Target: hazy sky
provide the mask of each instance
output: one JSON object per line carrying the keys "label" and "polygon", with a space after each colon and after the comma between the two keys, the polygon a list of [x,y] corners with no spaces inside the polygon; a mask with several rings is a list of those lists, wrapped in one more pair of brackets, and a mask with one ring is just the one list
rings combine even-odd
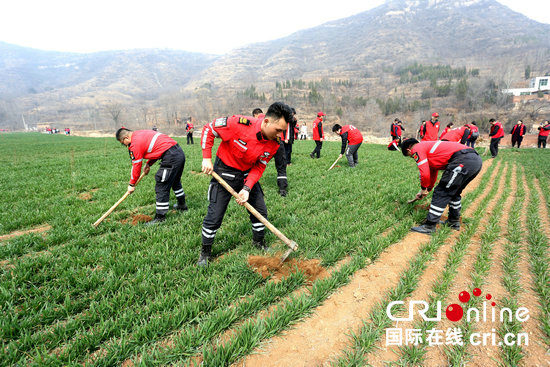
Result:
{"label": "hazy sky", "polygon": [[[91,52],[105,50],[141,48],[169,48],[189,51],[222,54],[232,49],[252,43],[280,38],[299,30],[308,28],[365,11],[382,4],[384,0],[340,0],[332,1],[288,0],[269,1],[255,0],[151,0],[147,1],[133,0],[5,0],[0,7],[0,41],[38,49],[79,52]],[[550,0],[497,0],[512,9],[540,22],[550,24]]]}

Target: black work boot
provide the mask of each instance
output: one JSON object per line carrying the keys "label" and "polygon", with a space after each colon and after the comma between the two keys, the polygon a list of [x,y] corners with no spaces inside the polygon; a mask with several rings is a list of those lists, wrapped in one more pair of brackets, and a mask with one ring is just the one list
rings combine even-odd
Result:
{"label": "black work boot", "polygon": [[269,246],[266,244],[264,239],[263,238],[261,239],[253,239],[253,245],[257,248],[265,252],[266,252],[269,250]]}
{"label": "black work boot", "polygon": [[313,159],[315,159],[314,153],[310,153],[310,157]]}
{"label": "black work boot", "polygon": [[460,220],[452,219],[446,219],[442,224],[451,228],[451,229],[459,231],[460,229],[461,223],[460,225]]}
{"label": "black work boot", "polygon": [[426,234],[430,235],[436,231],[436,225],[434,224],[425,223],[421,225],[414,227],[411,228],[411,231],[419,233]]}
{"label": "black work boot", "polygon": [[152,226],[157,225],[165,221],[166,219],[165,215],[157,214],[155,214],[155,218],[154,219],[150,221],[145,223],[146,226]]}
{"label": "black work boot", "polygon": [[177,203],[173,205],[173,209],[180,211],[187,211],[188,209],[187,204],[186,206],[185,196],[181,197],[183,198],[178,198],[178,203]]}
{"label": "black work boot", "polygon": [[286,189],[280,189],[279,192],[280,196],[285,197],[287,196],[287,192]]}
{"label": "black work boot", "polygon": [[211,258],[211,246],[204,246],[204,244],[201,250],[200,256],[197,263],[197,266],[202,267],[207,267],[208,263]]}

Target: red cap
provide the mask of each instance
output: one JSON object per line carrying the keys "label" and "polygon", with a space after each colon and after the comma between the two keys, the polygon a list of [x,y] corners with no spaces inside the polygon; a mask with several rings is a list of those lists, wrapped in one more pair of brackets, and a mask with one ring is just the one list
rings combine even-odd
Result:
{"label": "red cap", "polygon": [[433,112],[435,113],[432,113],[432,117],[439,117],[439,114],[437,112]]}
{"label": "red cap", "polygon": [[322,112],[318,112],[317,116],[319,117],[323,116],[327,116]]}

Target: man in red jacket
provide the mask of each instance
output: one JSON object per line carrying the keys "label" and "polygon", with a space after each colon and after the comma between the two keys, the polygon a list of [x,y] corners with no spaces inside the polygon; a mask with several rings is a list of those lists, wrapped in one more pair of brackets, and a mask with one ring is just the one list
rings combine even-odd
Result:
{"label": "man in red jacket", "polygon": [[499,145],[500,141],[504,136],[504,131],[501,122],[497,121],[494,119],[490,119],[489,122],[491,123],[491,127],[489,135],[491,137],[490,146],[490,151],[493,159],[494,158],[498,155],[498,153]]}
{"label": "man in red jacket", "polygon": [[473,121],[469,124],[470,130],[470,134],[468,137],[466,144],[468,146],[474,148],[475,142],[479,136],[479,130],[477,126],[475,121]]}
{"label": "man in red jacket", "polygon": [[550,134],[550,122],[546,119],[538,128],[539,131],[538,140],[537,144],[538,148],[546,148],[547,139],[549,134]]}
{"label": "man in red jacket", "polygon": [[441,135],[440,140],[450,141],[457,142],[464,144],[466,143],[468,138],[470,135],[470,128],[468,124],[458,128],[449,130],[445,132],[445,130]]}
{"label": "man in red jacket", "polygon": [[[237,203],[241,205],[248,201],[263,217],[267,218],[267,210],[264,200],[263,192],[258,181],[262,175],[269,161],[279,149],[282,132],[286,130],[292,118],[292,109],[284,103],[276,102],[270,106],[265,116],[256,119],[244,116],[236,115],[229,117],[219,118],[203,127],[201,141],[201,147],[203,152],[202,173],[211,174],[213,170],[220,175],[238,194]],[[231,198],[231,194],[213,178],[210,183],[208,194],[209,206],[202,228],[202,248],[198,262],[198,266],[206,266],[211,257],[211,251],[216,233],[221,225],[227,206]],[[250,213],[253,237],[253,244],[260,249],[267,250],[267,246],[264,241],[264,235],[265,225]],[[212,164],[212,149],[215,137],[222,140],[217,150],[215,165]]]}
{"label": "man in red jacket", "polygon": [[421,199],[427,196],[435,184],[439,170],[444,170],[439,183],[434,191],[430,207],[424,224],[411,228],[411,231],[427,234],[431,234],[436,230],[436,226],[447,205],[449,205],[448,219],[445,224],[456,230],[460,229],[461,194],[463,190],[477,175],[481,171],[482,161],[476,151],[459,143],[446,141],[438,141],[418,142],[414,137],[404,141],[401,146],[403,155],[411,157],[415,160],[420,172],[420,179],[421,189],[416,196],[416,199]]}
{"label": "man in red jacket", "polygon": [[194,144],[193,140],[193,136],[194,126],[192,122],[191,121],[187,121],[186,126],[187,140],[187,144]]}
{"label": "man in red jacket", "polygon": [[345,153],[348,161],[349,167],[356,167],[358,163],[358,154],[357,152],[363,141],[363,137],[359,130],[352,125],[346,125],[342,126],[336,123],[331,130],[341,136],[342,142],[340,157],[342,157],[345,151]]}
{"label": "man in red jacket", "polygon": [[402,127],[402,121],[397,118],[396,118],[392,124],[391,123],[390,132],[392,140],[392,141],[397,140],[398,140],[400,145],[402,135],[402,131],[406,130]]}
{"label": "man in red jacket", "polygon": [[526,132],[526,128],[522,121],[523,120],[518,120],[516,124],[515,124],[510,132],[511,136],[512,148],[517,144],[518,149],[519,149],[524,136]]}
{"label": "man in red jacket", "polygon": [[165,221],[165,216],[169,208],[170,189],[172,189],[177,199],[177,204],[173,205],[175,210],[184,211],[188,210],[185,200],[185,194],[181,182],[181,178],[185,163],[185,156],[183,151],[176,141],[164,134],[151,130],[141,130],[133,131],[124,127],[117,130],[116,135],[116,139],[122,144],[127,146],[132,164],[131,178],[128,187],[128,192],[133,193],[135,189],[135,184],[141,173],[143,159],[148,160],[144,168],[144,174],[148,174],[152,165],[158,160],[161,160],[160,167],[155,175],[156,209],[156,214],[154,219],[146,224],[153,225]]}
{"label": "man in red jacket", "polygon": [[324,135],[322,123],[323,121],[323,117],[326,116],[323,112],[318,112],[317,117],[313,123],[313,139],[316,145],[314,150],[310,155],[311,158],[320,158],[320,152],[322,148],[322,144],[324,140]]}
{"label": "man in red jacket", "polygon": [[422,138],[422,141],[433,141],[438,140],[439,135],[440,123],[438,119],[439,115],[437,112],[433,112],[430,120],[426,121],[422,128],[421,134]]}

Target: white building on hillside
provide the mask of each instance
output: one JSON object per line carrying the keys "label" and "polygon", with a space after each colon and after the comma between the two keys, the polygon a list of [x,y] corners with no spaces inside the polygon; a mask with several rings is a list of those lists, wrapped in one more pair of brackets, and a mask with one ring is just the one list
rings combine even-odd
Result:
{"label": "white building on hillside", "polygon": [[522,88],[506,89],[501,92],[507,94],[511,94],[514,96],[519,96],[536,94],[540,91],[546,94],[550,93],[550,76],[546,76],[542,77],[536,77],[531,79],[530,82],[529,88]]}

